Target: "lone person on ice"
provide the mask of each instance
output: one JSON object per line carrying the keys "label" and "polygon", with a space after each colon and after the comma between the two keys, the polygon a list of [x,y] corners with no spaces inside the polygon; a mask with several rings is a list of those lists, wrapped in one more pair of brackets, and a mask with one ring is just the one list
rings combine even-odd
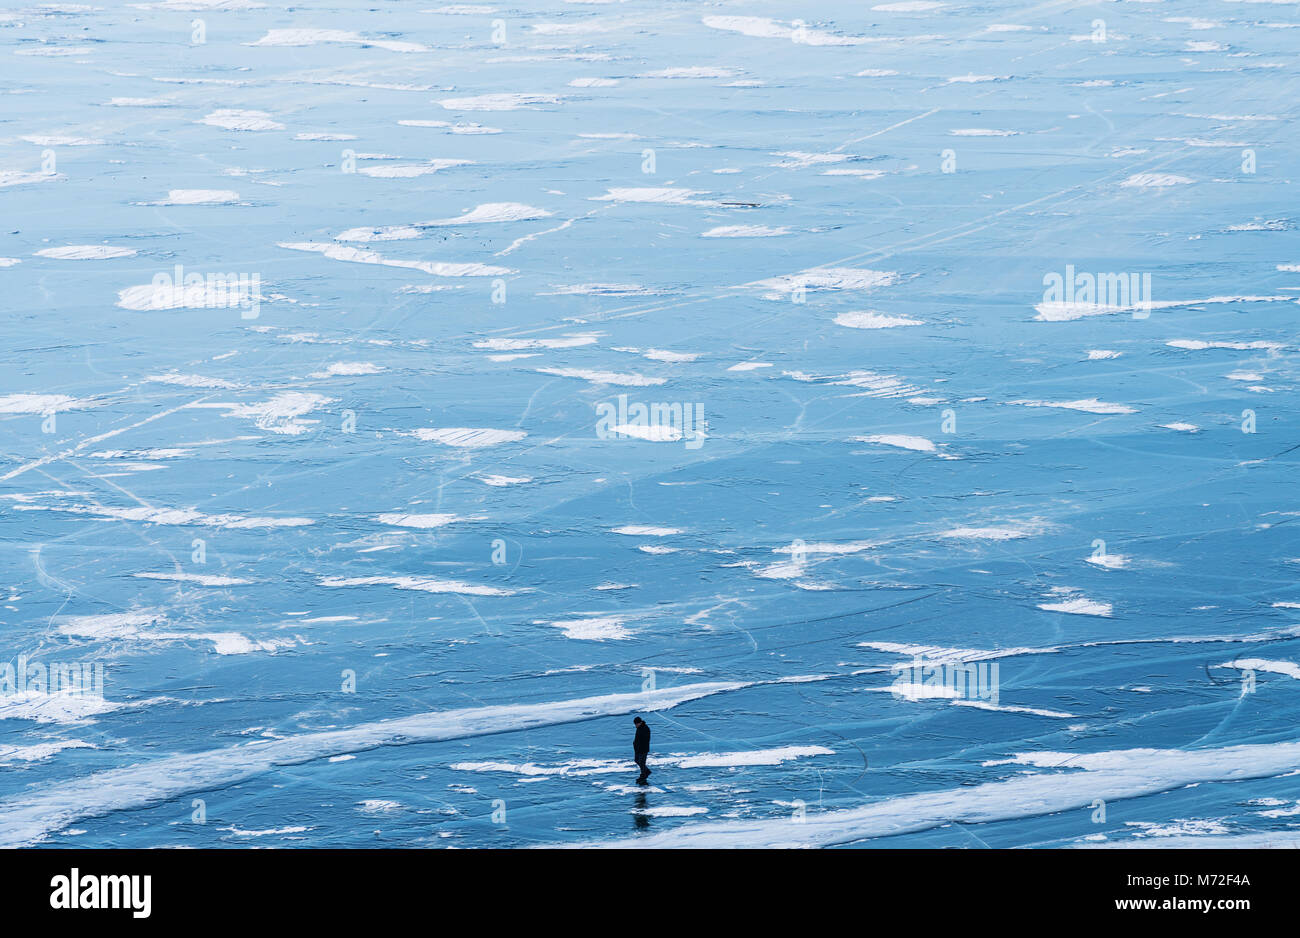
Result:
{"label": "lone person on ice", "polygon": [[650,745],[650,738],[651,734],[649,726],[639,716],[634,718],[634,723],[636,727],[635,735],[633,744],[635,761],[642,772],[637,779],[637,784],[647,784],[647,779],[651,772],[646,763]]}

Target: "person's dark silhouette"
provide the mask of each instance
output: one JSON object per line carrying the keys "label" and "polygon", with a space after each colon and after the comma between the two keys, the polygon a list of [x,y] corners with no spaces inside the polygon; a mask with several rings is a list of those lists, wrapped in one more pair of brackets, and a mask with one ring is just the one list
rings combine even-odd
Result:
{"label": "person's dark silhouette", "polygon": [[647,784],[647,779],[651,772],[646,763],[650,746],[650,740],[651,732],[649,726],[639,717],[633,717],[636,728],[633,745],[635,762],[640,769],[640,774],[637,780],[637,784]]}

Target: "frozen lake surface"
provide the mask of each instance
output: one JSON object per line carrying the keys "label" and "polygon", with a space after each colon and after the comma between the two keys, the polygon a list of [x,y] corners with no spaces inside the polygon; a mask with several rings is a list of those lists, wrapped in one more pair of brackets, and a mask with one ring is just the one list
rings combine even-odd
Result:
{"label": "frozen lake surface", "polygon": [[[564,2],[477,4],[168,0],[11,8],[0,14],[0,268],[4,329],[0,395],[0,630],[0,845],[176,846],[866,845],[879,847],[1293,845],[1300,830],[1300,503],[1300,389],[1295,201],[1297,5],[1212,0],[1089,4]],[[632,714],[652,725],[651,785],[633,785]],[[104,692],[50,693],[35,667],[102,676]]]}

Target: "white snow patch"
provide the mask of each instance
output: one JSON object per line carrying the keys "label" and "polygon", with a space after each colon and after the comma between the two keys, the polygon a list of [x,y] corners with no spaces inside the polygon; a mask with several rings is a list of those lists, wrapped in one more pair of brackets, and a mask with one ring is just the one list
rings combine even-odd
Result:
{"label": "white snow patch", "polygon": [[427,47],[416,43],[393,40],[365,38],[354,32],[332,29],[293,28],[291,29],[271,29],[260,39],[254,42],[244,44],[254,46],[306,46],[324,43],[337,43],[370,46],[400,53],[415,53],[432,51]]}
{"label": "white snow patch", "polygon": [[412,435],[421,440],[459,448],[479,448],[517,441],[527,436],[525,431],[482,428],[420,428],[415,430]]}
{"label": "white snow patch", "polygon": [[257,110],[218,109],[196,122],[225,129],[243,131],[264,131],[284,129],[284,125],[272,119],[269,113]]}
{"label": "white snow patch", "polygon": [[28,746],[20,746],[0,744],[0,765],[10,765],[16,762],[28,762],[43,761],[66,749],[83,748],[97,748],[92,744],[77,740],[60,740],[40,743]]}
{"label": "white snow patch", "polygon": [[715,206],[720,204],[716,201],[695,199],[694,196],[707,194],[701,191],[684,188],[666,187],[616,187],[608,189],[606,195],[591,198],[591,200],[598,201],[705,206]]}
{"label": "white snow patch", "polygon": [[252,420],[259,429],[283,435],[300,435],[320,421],[302,419],[308,414],[333,401],[333,399],[312,392],[294,391],[284,391],[265,401],[249,403],[235,402],[207,402],[188,405],[195,408],[226,410],[226,416]]}
{"label": "white snow patch", "polygon": [[532,481],[532,477],[514,477],[496,474],[489,474],[478,477],[481,482],[490,486],[497,487],[504,487],[513,485],[524,484]]}
{"label": "white snow patch", "polygon": [[577,378],[597,384],[605,384],[623,386],[653,386],[665,384],[666,379],[650,377],[633,373],[622,373],[574,368],[539,368],[537,372],[561,377]]}
{"label": "white snow patch", "polygon": [[1223,668],[1232,668],[1242,670],[1261,671],[1285,675],[1300,680],[1300,665],[1289,661],[1282,661],[1254,658],[1246,658],[1238,659],[1215,666]]}
{"label": "white snow patch", "polygon": [[936,446],[931,440],[921,437],[902,434],[882,434],[857,437],[853,438],[859,442],[873,443],[921,452],[936,452]]}
{"label": "white snow patch", "polygon": [[1113,609],[1111,604],[1092,600],[1082,596],[1071,596],[1058,602],[1039,604],[1038,608],[1043,610],[1063,613],[1104,617],[1112,617]]}
{"label": "white snow patch", "polygon": [[1174,174],[1146,173],[1139,173],[1129,177],[1123,182],[1119,184],[1123,187],[1138,188],[1161,188],[1194,183],[1194,180],[1187,177]]}
{"label": "white snow patch", "polygon": [[497,338],[475,341],[472,347],[497,351],[511,351],[535,349],[550,349],[573,348],[594,344],[598,341],[599,333],[572,333],[558,338],[543,339],[531,338],[521,339]]}
{"label": "white snow patch", "polygon": [[444,169],[467,165],[472,165],[472,161],[457,159],[434,159],[421,163],[404,164],[402,163],[386,164],[375,166],[358,166],[356,172],[362,175],[377,178],[413,178],[435,173]]}
{"label": "white snow patch", "polygon": [[325,577],[319,580],[320,585],[333,588],[382,585],[390,586],[397,589],[432,593],[486,596],[504,596],[515,595],[515,591],[477,584],[431,577],[373,575],[361,577],[341,577],[337,576]]}
{"label": "white snow patch", "polygon": [[385,369],[381,366],[368,362],[331,362],[323,371],[313,372],[310,377],[317,378],[324,378],[340,376],[362,376],[382,373]]}
{"label": "white snow patch", "polygon": [[503,276],[515,272],[510,269],[474,263],[454,263],[404,260],[388,258],[375,252],[330,243],[314,242],[279,242],[278,246],[289,250],[317,252],[332,260],[414,269],[433,275],[447,277],[480,276]]}
{"label": "white snow patch", "polygon": [[43,505],[19,503],[13,506],[13,510],[38,511],[51,511],[85,515],[103,520],[136,521],[150,524],[207,526],[235,530],[306,526],[313,523],[312,519],[291,517],[253,517],[230,514],[219,514],[211,515],[191,509],[158,508],[146,505],[127,508],[98,505],[65,504],[55,505]]}
{"label": "white snow patch", "polygon": [[133,249],[106,245],[73,245],[61,247],[41,249],[35,252],[36,256],[69,260],[102,259],[129,257],[135,256],[137,252]]}
{"label": "white snow patch", "polygon": [[753,38],[780,39],[812,46],[856,45],[870,41],[868,37],[842,36],[792,23],[787,25],[771,18],[752,16],[726,16],[713,15],[703,17],[702,22],[709,28],[740,33]]}
{"label": "white snow patch", "polygon": [[892,272],[855,268],[837,268],[812,268],[796,273],[748,283],[745,287],[766,289],[781,296],[787,296],[796,290],[865,290],[898,283],[898,275]]}
{"label": "white snow patch", "polygon": [[750,238],[783,236],[791,233],[790,229],[782,226],[774,227],[759,225],[735,225],[714,227],[702,233],[700,237],[715,238]]}
{"label": "white snow patch", "polygon": [[890,316],[871,311],[841,313],[834,318],[836,324],[850,328],[867,329],[879,329],[920,325],[924,324],[922,321],[905,317]]}
{"label": "white snow patch", "polygon": [[690,78],[727,78],[734,77],[735,71],[730,69],[705,66],[688,66],[684,67],[672,67],[639,74],[637,78],[665,78],[669,79]]}
{"label": "white snow patch", "polygon": [[169,572],[139,572],[132,575],[137,578],[141,578],[166,581],[192,583],[199,585],[217,587],[249,584],[253,581],[244,578],[215,575]]}
{"label": "white snow patch", "polygon": [[466,520],[460,516],[448,513],[406,514],[398,513],[385,513],[377,516],[377,520],[384,525],[425,529],[442,527],[455,522]]}
{"label": "white snow patch", "polygon": [[237,202],[240,198],[237,192],[230,190],[187,189],[174,189],[169,191],[167,198],[155,204],[162,205],[195,205],[228,204]]}
{"label": "white snow patch", "polygon": [[454,110],[506,111],[560,103],[561,98],[554,95],[522,93],[498,93],[468,97],[444,99],[439,102],[445,109]]}
{"label": "white snow patch", "polygon": [[1225,349],[1230,350],[1279,350],[1283,348],[1283,344],[1267,341],[1235,342],[1177,339],[1166,342],[1166,346],[1187,350]]}
{"label": "white snow patch", "polygon": [[36,394],[21,393],[0,396],[0,413],[47,415],[68,410],[85,408],[95,406],[95,403],[89,400],[80,400],[66,395],[54,394]]}
{"label": "white snow patch", "polygon": [[624,640],[630,638],[630,634],[623,626],[624,618],[616,616],[599,617],[554,621],[549,624],[563,630],[565,637],[570,639],[594,641],[613,640]]}
{"label": "white snow patch", "polygon": [[1101,401],[1095,398],[1070,401],[1055,401],[1023,400],[1009,401],[1008,404],[1030,407],[1044,407],[1066,409],[1097,414],[1114,415],[1136,413],[1135,409],[1126,405]]}

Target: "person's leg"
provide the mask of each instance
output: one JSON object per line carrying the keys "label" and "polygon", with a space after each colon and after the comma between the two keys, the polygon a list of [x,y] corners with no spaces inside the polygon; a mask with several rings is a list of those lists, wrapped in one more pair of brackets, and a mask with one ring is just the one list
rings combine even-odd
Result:
{"label": "person's leg", "polygon": [[635,761],[640,771],[638,781],[644,781],[649,772],[646,762],[646,754],[637,753],[635,756]]}

